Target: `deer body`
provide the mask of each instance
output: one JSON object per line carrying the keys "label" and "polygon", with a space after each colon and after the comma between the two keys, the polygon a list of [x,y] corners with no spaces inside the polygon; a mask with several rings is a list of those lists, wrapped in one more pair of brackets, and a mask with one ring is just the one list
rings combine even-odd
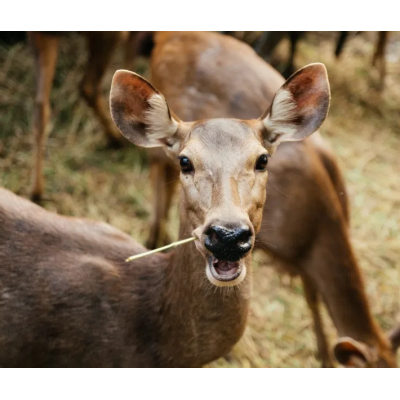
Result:
{"label": "deer body", "polygon": [[[348,206],[344,181],[334,156],[320,136],[316,134],[303,141],[282,144],[274,154],[268,166],[267,200],[265,206],[262,226],[255,243],[256,247],[266,250],[292,274],[300,275],[304,283],[305,295],[313,315],[319,352],[324,366],[332,366],[327,342],[319,313],[318,302],[321,295],[328,308],[340,337],[349,337],[362,344],[359,349],[347,343],[339,342],[335,351],[342,364],[350,364],[353,356],[359,357],[369,365],[394,366],[395,362],[389,343],[371,316],[360,272],[350,243],[348,231]],[[243,118],[254,118],[270,106],[276,91],[285,81],[275,70],[258,57],[250,47],[232,38],[217,34],[201,32],[161,32],[154,35],[155,46],[151,57],[152,73],[152,82],[165,96],[171,107],[181,119],[192,120],[220,117]],[[152,154],[156,162],[151,168],[158,169],[171,177],[175,171],[172,163],[158,152]],[[151,230],[153,234],[165,224],[166,209],[156,201],[158,225]],[[170,177],[168,183],[157,181],[158,188],[168,187],[167,198],[172,194]]]}
{"label": "deer body", "polygon": [[47,211],[4,189],[0,189],[0,327],[0,367],[113,367],[200,366],[225,354],[241,336],[246,320],[251,281],[246,279],[240,290],[221,291],[213,289],[210,284],[201,280],[204,273],[203,260],[192,244],[180,247],[174,254],[156,254],[128,264],[123,260],[129,255],[144,252],[144,248],[127,235],[107,224],[83,219],[63,217]]}
{"label": "deer body", "polygon": [[200,366],[227,353],[244,332],[252,283],[251,256],[256,234],[260,229],[268,174],[266,168],[269,156],[279,143],[290,140],[301,140],[310,135],[321,125],[328,112],[330,93],[325,66],[313,63],[299,71],[279,89],[270,108],[257,119],[211,119],[188,122],[181,121],[170,109],[163,95],[142,77],[128,71],[117,71],[114,76],[110,96],[110,107],[113,120],[120,131],[128,140],[143,147],[161,147],[181,168],[180,223],[180,239],[194,236],[197,240],[169,255],[153,255],[126,265],[122,260],[146,250],[126,235],[107,225],[81,219],[67,218],[50,213],[2,189],[0,195],[0,366],[140,366],[189,367]]}

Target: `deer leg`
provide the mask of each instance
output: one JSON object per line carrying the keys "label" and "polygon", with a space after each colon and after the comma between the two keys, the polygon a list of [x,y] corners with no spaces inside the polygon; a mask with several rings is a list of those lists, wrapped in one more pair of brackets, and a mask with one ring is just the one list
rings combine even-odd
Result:
{"label": "deer leg", "polygon": [[318,294],[314,286],[310,280],[306,276],[302,276],[303,285],[305,294],[306,301],[312,313],[313,320],[314,324],[314,328],[317,340],[317,345],[319,357],[322,363],[322,367],[329,368],[333,367],[333,363],[330,355],[329,346],[324,328],[322,319],[320,314]]}
{"label": "deer leg", "polygon": [[335,52],[335,56],[338,60],[341,55],[346,41],[347,41],[349,31],[342,31],[339,36],[336,47]]}
{"label": "deer leg", "polygon": [[293,32],[289,32],[290,44],[290,54],[288,63],[286,68],[284,72],[283,71],[283,75],[286,79],[287,78],[294,73],[294,59],[296,52],[297,47],[299,40],[304,34],[304,32],[294,31]]}
{"label": "deer leg", "polygon": [[124,44],[124,61],[125,67],[127,70],[134,71],[135,69],[135,61],[137,54],[137,49],[138,43],[137,39],[138,35],[138,32],[128,32],[128,34],[126,40]]}
{"label": "deer leg", "polygon": [[81,93],[87,103],[92,109],[103,127],[109,146],[120,147],[125,142],[112,120],[109,112],[103,100],[101,84],[106,69],[115,47],[120,38],[119,32],[91,32],[86,34],[88,45],[89,54],[86,71],[81,86]]}
{"label": "deer leg", "polygon": [[160,226],[159,232],[156,239],[158,246],[163,246],[171,243],[171,239],[168,233],[167,227],[169,210],[170,210],[174,193],[177,186],[179,177],[179,173],[176,168],[168,162],[165,166],[164,173],[164,182],[165,202],[162,208],[161,220],[162,222]]}
{"label": "deer leg", "polygon": [[168,217],[169,210],[171,207],[173,196],[178,185],[179,181],[179,173],[175,166],[170,163],[169,162],[166,166],[165,172],[166,182],[166,204],[164,216],[166,220]]}
{"label": "deer leg", "polygon": [[263,32],[259,38],[256,42],[254,46],[255,51],[268,62],[270,62],[272,58],[274,51],[278,45],[285,36],[287,32],[270,31],[272,32]]}
{"label": "deer leg", "polygon": [[168,244],[170,240],[167,231],[167,226],[168,214],[171,204],[174,192],[178,182],[179,173],[174,166],[170,164],[169,160],[153,160],[150,165],[150,176],[152,185],[154,214],[150,229],[150,234],[145,246],[151,249]]}
{"label": "deer leg", "polygon": [[30,196],[33,201],[38,202],[41,200],[44,190],[44,179],[43,170],[46,136],[46,129],[51,112],[49,99],[51,90],[57,58],[59,38],[57,36],[38,32],[30,32],[28,35],[30,43],[33,49],[35,62],[35,68],[36,88],[33,118],[33,129],[35,140],[35,149],[33,175],[33,184]]}
{"label": "deer leg", "polygon": [[150,234],[145,246],[150,249],[153,249],[163,245],[165,232],[165,221],[164,217],[166,213],[166,185],[164,172],[165,168],[165,163],[155,161],[150,163],[150,178],[152,187],[153,203],[153,209],[154,213],[150,228]]}
{"label": "deer leg", "polygon": [[388,32],[380,31],[378,34],[378,39],[375,51],[373,56],[372,65],[375,66],[379,60],[379,64],[378,68],[380,73],[380,84],[379,89],[382,90],[384,89],[384,84],[386,73],[386,68],[385,53],[387,42],[388,36]]}

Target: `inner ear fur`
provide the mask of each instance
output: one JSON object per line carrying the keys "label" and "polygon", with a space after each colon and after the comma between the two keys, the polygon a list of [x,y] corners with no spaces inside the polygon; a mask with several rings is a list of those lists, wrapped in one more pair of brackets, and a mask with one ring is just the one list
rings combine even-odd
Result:
{"label": "inner ear fur", "polygon": [[306,66],[299,70],[290,77],[277,92],[270,107],[260,119],[263,125],[263,137],[266,145],[275,146],[279,143],[285,141],[296,141],[301,140],[315,132],[321,126],[327,115],[330,103],[330,88],[326,69],[324,65],[320,63],[317,63]]}

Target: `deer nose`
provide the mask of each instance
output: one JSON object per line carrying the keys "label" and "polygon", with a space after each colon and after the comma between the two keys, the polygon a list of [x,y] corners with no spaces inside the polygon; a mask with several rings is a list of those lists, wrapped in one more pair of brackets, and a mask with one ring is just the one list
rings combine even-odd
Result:
{"label": "deer nose", "polygon": [[205,240],[204,245],[217,259],[229,261],[237,261],[242,258],[251,250],[253,241],[253,235],[251,230],[248,225],[243,225],[236,227],[229,227],[211,224],[205,232]]}

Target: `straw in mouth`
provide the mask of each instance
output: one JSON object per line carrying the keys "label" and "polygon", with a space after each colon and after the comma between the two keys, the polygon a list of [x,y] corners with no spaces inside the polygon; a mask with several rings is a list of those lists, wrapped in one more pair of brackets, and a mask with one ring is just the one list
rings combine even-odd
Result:
{"label": "straw in mouth", "polygon": [[168,249],[176,247],[183,244],[188,243],[197,239],[196,237],[191,237],[189,238],[174,242],[168,245],[152,250],[136,255],[130,256],[124,261],[128,262],[147,256]]}

